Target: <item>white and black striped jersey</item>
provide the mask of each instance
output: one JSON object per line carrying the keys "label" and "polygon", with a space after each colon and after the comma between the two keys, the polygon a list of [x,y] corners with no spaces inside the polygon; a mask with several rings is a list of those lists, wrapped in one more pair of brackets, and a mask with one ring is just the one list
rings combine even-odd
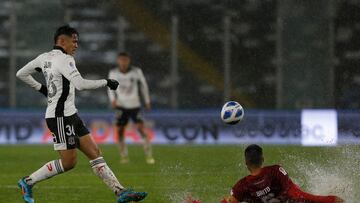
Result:
{"label": "white and black striped jersey", "polygon": [[66,54],[62,48],[55,46],[52,51],[41,54],[18,71],[16,75],[17,77],[37,90],[40,90],[41,84],[34,79],[31,74],[42,71],[44,75],[48,92],[48,98],[47,96],[48,103],[46,111],[46,118],[65,117],[73,115],[77,112],[75,105],[75,88],[79,90],[88,89],[94,89],[106,86],[107,82],[105,79],[101,80],[89,80],[83,79],[76,67],[73,56]]}
{"label": "white and black striped jersey", "polygon": [[119,70],[119,68],[115,68],[109,71],[108,78],[116,80],[119,82],[119,86],[116,91],[108,90],[108,95],[111,102],[116,101],[117,106],[127,109],[139,108],[141,105],[141,101],[139,93],[140,92],[143,98],[145,103],[150,103],[150,99],[148,86],[145,78],[141,69],[134,66],[130,66],[128,71],[124,73]]}

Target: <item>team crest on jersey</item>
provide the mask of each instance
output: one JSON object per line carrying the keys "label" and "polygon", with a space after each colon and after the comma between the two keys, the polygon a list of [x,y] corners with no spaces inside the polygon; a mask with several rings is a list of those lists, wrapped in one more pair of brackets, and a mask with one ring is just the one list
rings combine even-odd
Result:
{"label": "team crest on jersey", "polygon": [[70,69],[71,68],[75,68],[75,66],[73,62],[69,62]]}

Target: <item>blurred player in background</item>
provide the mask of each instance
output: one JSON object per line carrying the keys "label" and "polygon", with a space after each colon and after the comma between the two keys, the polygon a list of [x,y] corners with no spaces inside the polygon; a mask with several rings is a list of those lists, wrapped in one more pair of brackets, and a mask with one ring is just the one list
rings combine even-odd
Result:
{"label": "blurred player in background", "polygon": [[245,159],[247,167],[250,172],[250,175],[243,178],[237,182],[231,191],[231,195],[223,199],[220,203],[236,203],[240,202],[261,203],[334,203],[341,203],[345,201],[335,196],[320,196],[307,193],[302,191],[297,185],[292,182],[287,173],[282,167],[278,165],[268,166],[262,167],[264,161],[263,152],[261,147],[253,144],[248,146],[245,150]]}
{"label": "blurred player in background", "polygon": [[125,131],[127,123],[131,119],[136,125],[138,131],[142,137],[144,142],[144,148],[147,164],[154,164],[155,161],[152,155],[152,150],[149,136],[148,135],[145,130],[144,122],[140,114],[141,106],[141,96],[143,98],[146,110],[150,110],[151,106],[148,85],[141,69],[131,65],[131,59],[128,53],[122,52],[118,54],[117,61],[117,67],[111,70],[110,71],[108,77],[119,82],[119,87],[116,91],[108,90],[108,94],[111,105],[116,114],[115,127],[119,137],[119,144],[121,160],[121,163],[126,163],[129,161],[127,148],[125,142]]}
{"label": "blurred player in background", "polygon": [[[22,192],[23,198],[26,203],[35,203],[32,194],[32,189],[35,184],[39,182],[70,170],[75,167],[77,160],[77,148],[85,154],[89,159],[93,171],[115,194],[119,203],[135,201],[139,201],[145,198],[147,194],[144,192],[136,192],[132,190],[126,189],[121,185],[103,158],[100,150],[82,121],[77,114],[77,110],[75,106],[75,87],[77,90],[94,89],[107,86],[114,91],[118,86],[118,82],[110,79],[94,80],[89,80],[83,79],[76,67],[73,55],[74,55],[78,47],[78,40],[79,34],[75,29],[69,26],[62,26],[57,29],[54,36],[54,41],[55,45],[53,50],[42,54],[27,64],[17,72],[16,76],[29,85],[46,96],[48,103],[46,111],[46,123],[54,138],[54,149],[60,154],[60,159],[50,161],[31,174],[19,180],[18,185]],[[41,72],[45,75],[46,86],[35,80],[31,75],[37,72]]]}

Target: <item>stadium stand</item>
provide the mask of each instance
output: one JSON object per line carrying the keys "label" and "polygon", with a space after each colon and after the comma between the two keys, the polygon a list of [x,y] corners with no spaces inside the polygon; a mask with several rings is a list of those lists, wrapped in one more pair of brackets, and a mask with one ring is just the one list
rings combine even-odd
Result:
{"label": "stadium stand", "polygon": [[[275,106],[276,78],[276,27],[277,5],[275,0],[233,1],[218,1],[212,0],[190,1],[173,1],[172,5],[168,1],[158,0],[149,1],[141,0],[135,1],[123,1],[126,7],[128,2],[132,2],[164,29],[170,34],[171,16],[175,12],[179,20],[179,42],[186,47],[184,52],[179,51],[179,100],[180,108],[212,107],[222,102],[223,96],[222,86],[223,58],[222,38],[223,34],[223,19],[225,15],[231,16],[232,64],[232,75],[233,95],[239,95],[239,99],[251,98],[251,102],[255,107],[264,108],[270,108]],[[132,15],[109,2],[85,0],[71,1],[46,1],[31,0],[17,2],[18,19],[17,64],[18,68],[31,58],[41,52],[48,50],[52,45],[52,31],[56,26],[65,22],[67,17],[71,25],[78,28],[81,34],[80,48],[76,57],[78,67],[86,78],[101,78],[106,77],[108,70],[114,67],[114,58],[119,50],[124,49],[132,54],[134,63],[142,68],[149,82],[154,106],[161,108],[169,108],[170,81],[170,49],[166,41],[156,41],[153,36],[158,30],[143,31],[137,28]],[[359,8],[357,1],[340,1],[335,17],[336,39],[335,43],[337,60],[336,69],[336,106],[359,108],[360,86],[357,64],[360,57],[357,45],[359,29],[357,25]],[[8,57],[10,28],[9,23],[9,9],[10,1],[2,0],[4,6],[0,8],[0,62],[3,71],[0,75],[0,104],[4,107],[8,106]],[[86,91],[79,93],[78,104],[85,108],[96,107],[101,109],[109,107],[105,93],[102,89],[90,92]],[[26,94],[32,102],[17,101],[19,107],[34,106],[42,107],[44,101],[39,104],[37,95],[24,89],[18,94]],[[194,55],[206,65],[205,69],[210,71],[201,76],[197,70],[202,63],[189,63],[185,54]],[[118,36],[121,23],[124,36]],[[145,13],[136,13],[141,19]],[[123,40],[124,44],[119,44],[119,37]],[[29,6],[35,9],[24,9]],[[17,85],[24,86],[19,81]],[[50,12],[52,17],[48,18]],[[27,37],[23,37],[25,32]]]}

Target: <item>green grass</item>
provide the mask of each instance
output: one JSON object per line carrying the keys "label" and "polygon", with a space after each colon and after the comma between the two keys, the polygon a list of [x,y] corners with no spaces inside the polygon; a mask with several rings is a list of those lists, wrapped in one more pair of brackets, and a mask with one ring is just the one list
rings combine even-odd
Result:
{"label": "green grass", "polygon": [[[243,146],[154,146],[154,154],[157,162],[154,166],[145,164],[142,148],[138,146],[130,146],[129,151],[131,162],[126,165],[120,165],[116,145],[102,145],[101,149],[107,162],[123,185],[148,192],[150,196],[143,202],[154,203],[165,203],[180,202],[189,193],[206,203],[217,202],[224,194],[228,194],[231,187],[239,178],[247,174],[246,168],[243,164]],[[318,192],[333,192],[345,198],[350,202],[355,202],[359,199],[360,183],[359,169],[360,165],[360,146],[352,146],[332,148],[307,148],[291,146],[264,146],[266,164],[282,164],[296,183],[297,182],[303,189]],[[71,203],[78,202],[105,203],[116,202],[113,193],[93,173],[85,157],[80,152],[77,167],[71,171],[40,183],[34,187],[34,196],[37,203]],[[0,203],[8,202],[15,203],[22,202],[19,190],[16,187],[16,183],[21,176],[28,175],[48,161],[57,158],[57,153],[52,150],[52,146],[0,146]]]}

